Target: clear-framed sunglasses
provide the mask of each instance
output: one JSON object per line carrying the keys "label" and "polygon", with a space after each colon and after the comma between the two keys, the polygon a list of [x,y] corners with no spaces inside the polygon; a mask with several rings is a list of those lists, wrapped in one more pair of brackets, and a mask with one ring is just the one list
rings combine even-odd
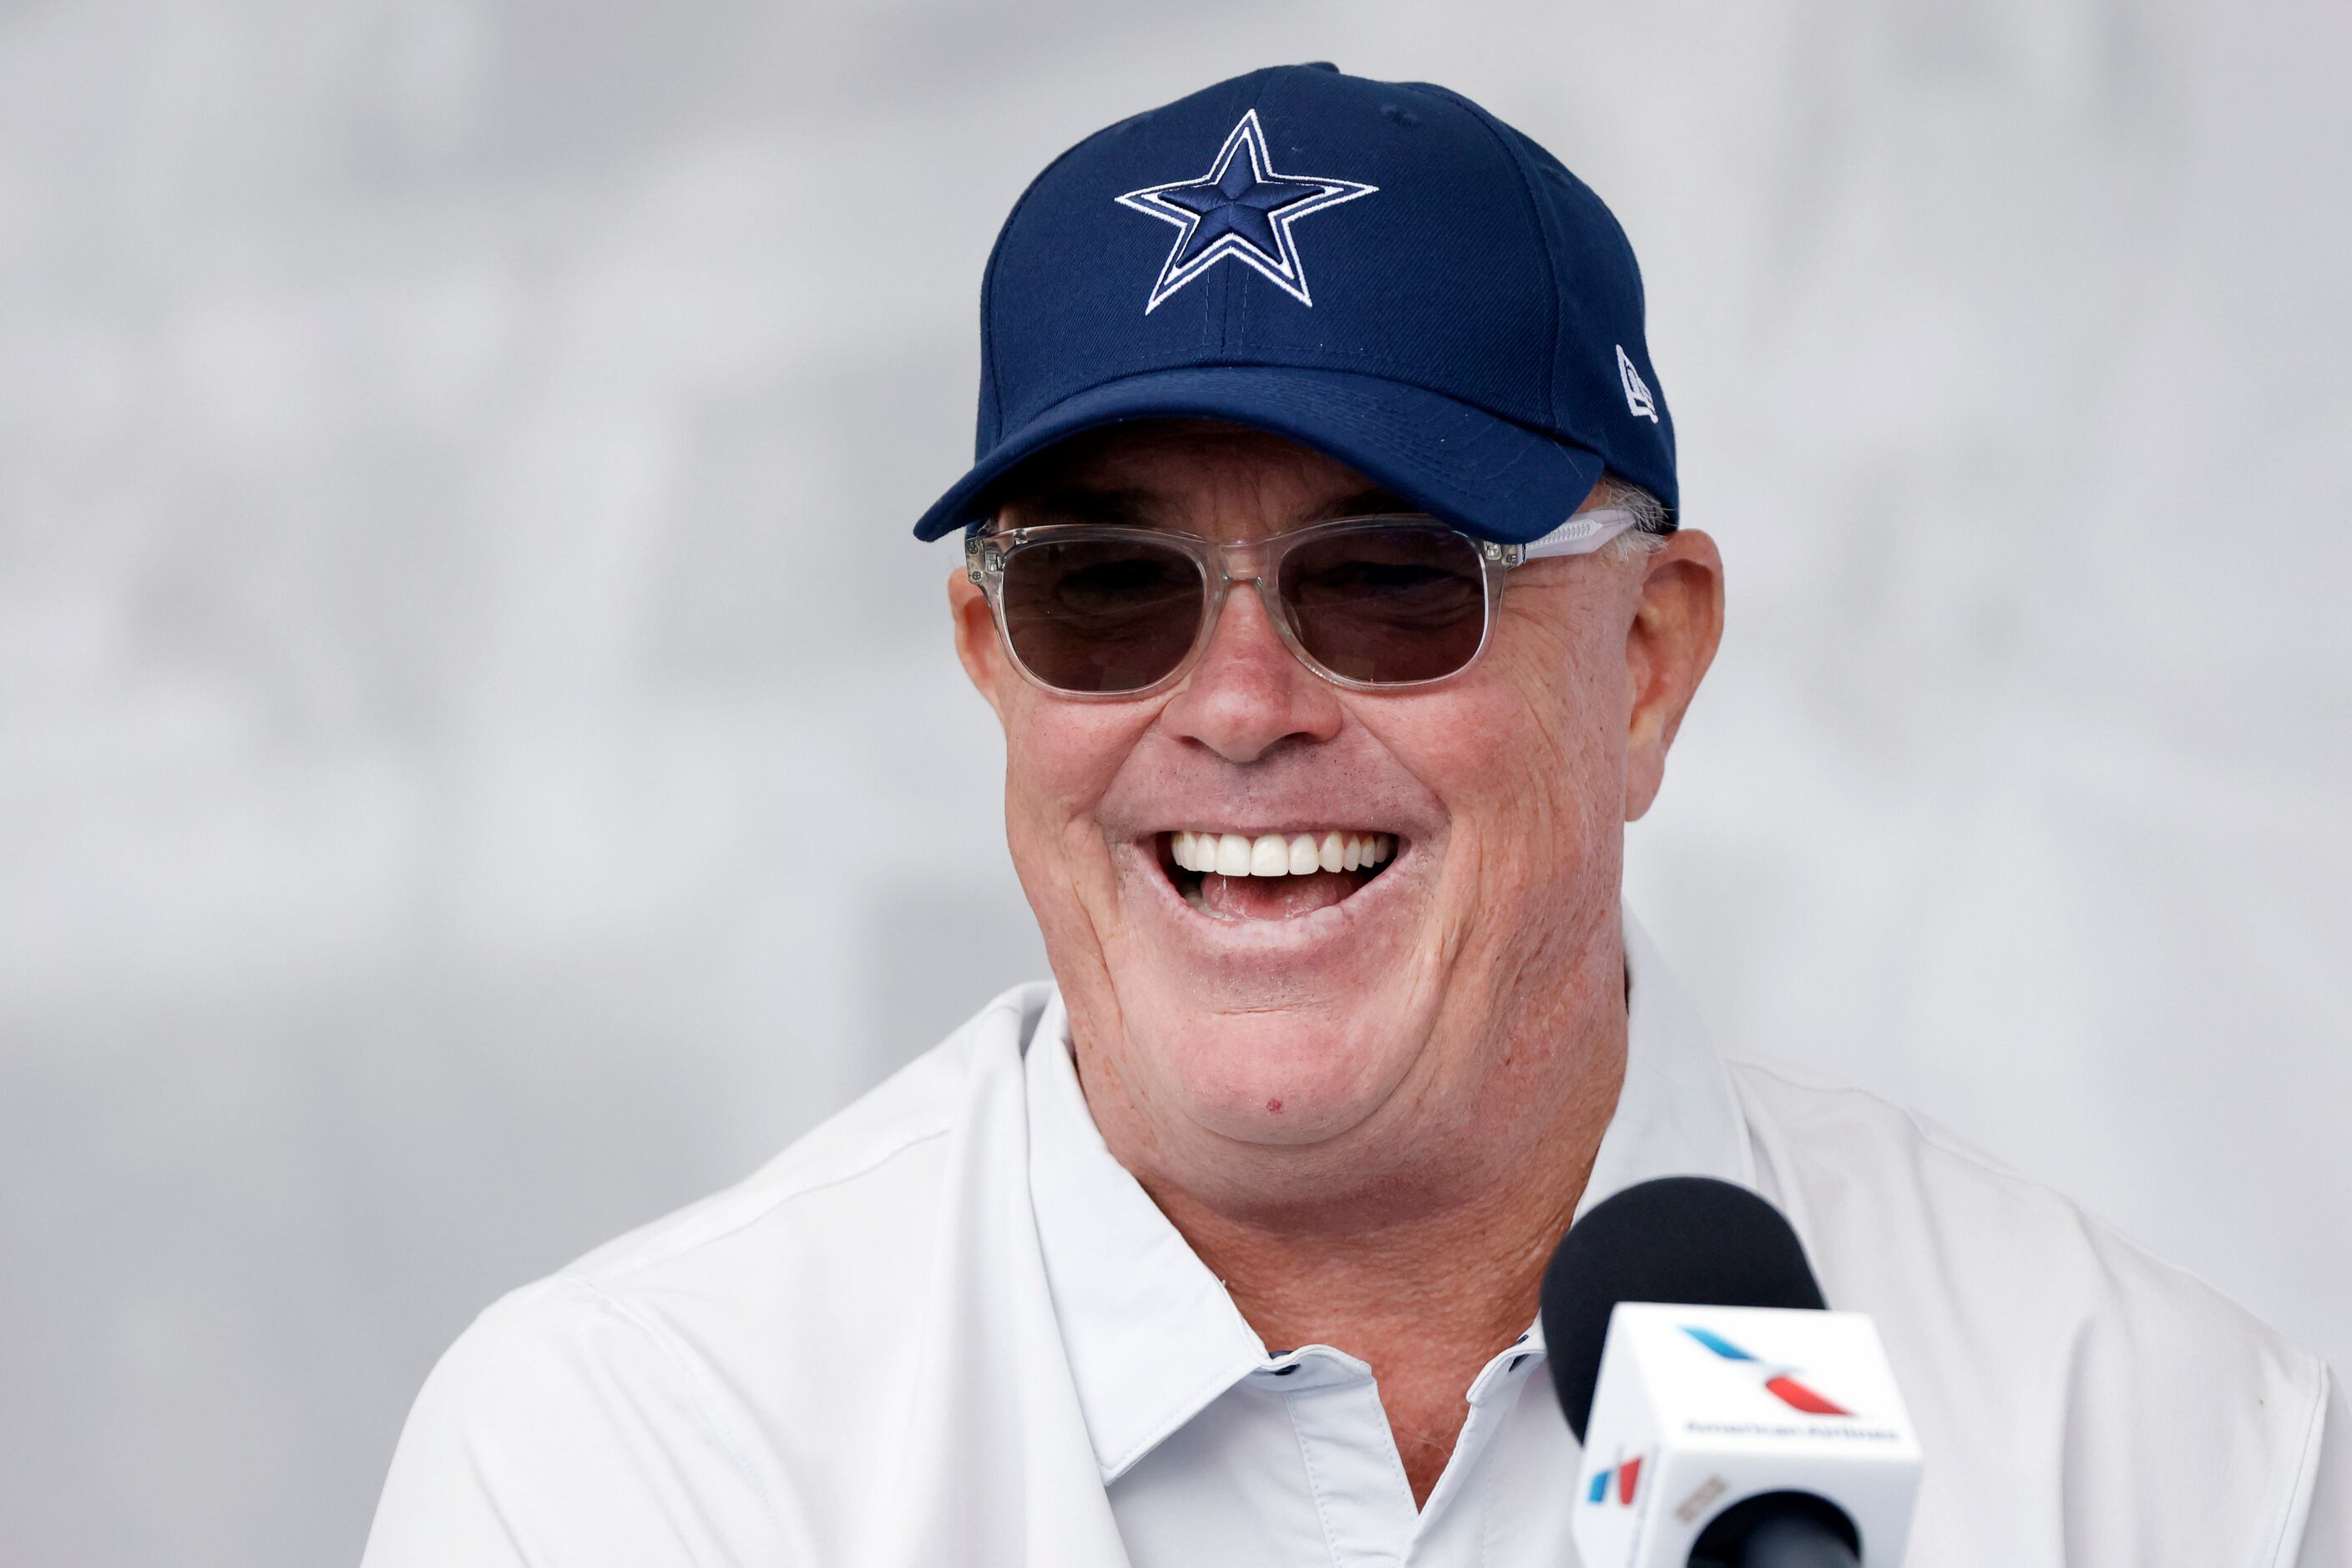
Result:
{"label": "clear-framed sunglasses", "polygon": [[1003,644],[1024,678],[1058,696],[1083,700],[1143,697],[1182,679],[1205,650],[1232,585],[1251,583],[1286,646],[1310,670],[1345,689],[1382,691],[1429,685],[1462,673],[1476,661],[1490,637],[1508,572],[1532,559],[1589,553],[1633,524],[1625,510],[1596,508],[1527,545],[1482,541],[1427,515],[1384,515],[1326,521],[1262,539],[1227,542],[1145,527],[1052,523],[999,532],[989,524],[966,537],[966,574],[987,595]]}

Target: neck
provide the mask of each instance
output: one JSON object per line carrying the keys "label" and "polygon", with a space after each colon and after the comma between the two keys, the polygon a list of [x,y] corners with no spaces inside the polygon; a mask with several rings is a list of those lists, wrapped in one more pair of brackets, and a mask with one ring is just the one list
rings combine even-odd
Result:
{"label": "neck", "polygon": [[1580,1197],[1616,1103],[1624,1071],[1626,1016],[1622,952],[1611,945],[1602,984],[1581,985],[1528,1012],[1488,1055],[1496,1065],[1487,1091],[1451,1135],[1412,1137],[1392,1128],[1381,1142],[1413,1153],[1340,1192],[1244,1198],[1222,1184],[1185,1184],[1164,1167],[1112,1145],[1272,1351],[1325,1343],[1371,1365],[1416,1502],[1424,1502],[1451,1454],[1467,1412],[1466,1389],[1483,1365],[1522,1335],[1537,1313],[1542,1273]]}

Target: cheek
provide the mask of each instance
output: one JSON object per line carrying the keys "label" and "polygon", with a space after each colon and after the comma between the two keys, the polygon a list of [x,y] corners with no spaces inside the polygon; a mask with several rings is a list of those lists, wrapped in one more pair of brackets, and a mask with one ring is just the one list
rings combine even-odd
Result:
{"label": "cheek", "polygon": [[1618,623],[1601,604],[1570,604],[1564,612],[1523,625],[1497,662],[1498,685],[1508,686],[1521,715],[1514,729],[1517,753],[1511,761],[1531,795],[1545,798],[1554,811],[1570,810],[1578,817],[1595,816],[1612,827],[1621,822],[1627,713],[1622,631],[1610,635]]}
{"label": "cheek", "polygon": [[1007,750],[1005,802],[1008,832],[1018,863],[1031,855],[1061,860],[1102,842],[1094,824],[1096,810],[1157,710],[1153,703],[1092,704],[1063,702],[1024,690],[1008,710],[1004,724]]}
{"label": "cheek", "polygon": [[1413,770],[1446,804],[1458,826],[1492,818],[1517,820],[1532,813],[1549,815],[1616,786],[1611,777],[1622,749],[1622,725],[1612,724],[1603,693],[1556,679],[1540,684],[1493,681],[1397,736],[1397,750],[1412,760]]}
{"label": "cheek", "polygon": [[1612,668],[1598,636],[1545,625],[1516,628],[1519,635],[1492,649],[1472,679],[1400,709],[1385,728],[1391,748],[1446,805],[1450,820],[1449,874],[1467,899],[1507,898],[1511,886],[1549,884],[1598,865],[1622,826],[1624,784],[1624,721],[1622,672]]}

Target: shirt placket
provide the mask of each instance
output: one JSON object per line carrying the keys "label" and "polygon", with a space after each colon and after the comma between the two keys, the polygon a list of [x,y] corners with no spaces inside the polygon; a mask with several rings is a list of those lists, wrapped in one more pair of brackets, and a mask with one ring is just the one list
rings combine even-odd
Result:
{"label": "shirt placket", "polygon": [[1367,1363],[1327,1347],[1312,1347],[1277,1358],[1251,1374],[1254,1383],[1280,1394],[1297,1436],[1304,1466],[1334,1568],[1428,1568],[1476,1562],[1476,1517],[1484,1458],[1519,1395],[1525,1379],[1542,1365],[1541,1352],[1522,1339],[1486,1365],[1467,1393],[1468,1414],[1456,1447],[1424,1510],[1416,1509],[1372,1372]]}
{"label": "shirt placket", "polygon": [[1251,1375],[1262,1385],[1280,1394],[1298,1439],[1306,1473],[1334,1568],[1402,1568],[1415,1521],[1415,1508],[1370,1366],[1356,1358],[1319,1345],[1280,1357]]}
{"label": "shirt placket", "polygon": [[1467,1415],[1452,1456],[1418,1519],[1405,1562],[1412,1568],[1464,1568],[1486,1561],[1480,1520],[1492,1494],[1493,1448],[1506,1429],[1529,1378],[1540,1376],[1546,1363],[1541,1347],[1524,1333],[1515,1344],[1486,1364],[1466,1393]]}

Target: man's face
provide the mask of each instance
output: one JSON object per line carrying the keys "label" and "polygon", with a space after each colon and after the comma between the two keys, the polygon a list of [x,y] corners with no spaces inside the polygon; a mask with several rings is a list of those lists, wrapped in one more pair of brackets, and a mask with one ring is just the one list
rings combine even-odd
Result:
{"label": "man's face", "polygon": [[[1547,1054],[1561,1050],[1580,976],[1617,984],[1621,825],[1647,808],[1674,727],[1714,647],[1720,595],[1712,545],[1687,533],[1644,560],[1600,556],[1537,562],[1512,572],[1487,650],[1467,671],[1439,685],[1385,693],[1346,690],[1308,671],[1287,648],[1248,585],[1234,585],[1202,658],[1173,688],[1138,699],[1076,702],[1031,686],[1003,655],[984,597],[959,574],[950,581],[960,653],[1005,727],[1009,844],[1070,1011],[1081,1068],[1098,1118],[1172,1163],[1188,1148],[1316,1149],[1383,1165],[1486,1123],[1539,1082]],[[1261,538],[1332,517],[1411,510],[1337,462],[1280,438],[1216,426],[1138,426],[1073,445],[1000,520],[1005,527],[1113,516],[1216,539]],[[1177,833],[1387,839],[1393,854],[1371,868],[1243,879],[1180,868],[1171,846]]]}

